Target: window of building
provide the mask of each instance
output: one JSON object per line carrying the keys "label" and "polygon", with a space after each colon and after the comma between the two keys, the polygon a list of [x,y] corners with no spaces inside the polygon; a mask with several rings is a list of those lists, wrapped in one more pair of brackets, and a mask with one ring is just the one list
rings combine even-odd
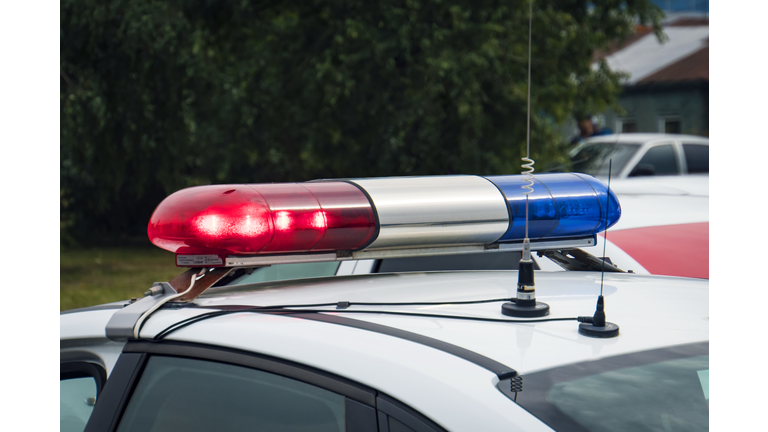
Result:
{"label": "window of building", "polygon": [[633,119],[620,119],[616,121],[616,133],[634,133],[638,132],[637,120]]}
{"label": "window of building", "polygon": [[663,133],[674,134],[678,134],[682,133],[682,128],[681,119],[678,117],[663,117],[659,119],[659,132]]}

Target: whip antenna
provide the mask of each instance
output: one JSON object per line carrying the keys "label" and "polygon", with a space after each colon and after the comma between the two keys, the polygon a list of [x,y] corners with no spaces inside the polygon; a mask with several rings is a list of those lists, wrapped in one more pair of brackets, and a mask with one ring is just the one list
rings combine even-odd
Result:
{"label": "whip antenna", "polygon": [[533,165],[535,161],[530,158],[530,125],[531,103],[531,72],[532,6],[533,0],[529,4],[528,75],[527,120],[527,130],[526,157],[521,159],[526,163],[521,166],[526,170],[522,173],[526,176],[522,180],[527,183],[523,186],[525,198],[525,237],[523,241],[523,248],[522,257],[519,264],[517,296],[515,300],[502,304],[502,313],[507,316],[522,317],[538,317],[548,315],[550,308],[548,304],[536,301],[535,296],[534,269],[534,263],[531,258],[530,243],[528,236],[528,208],[529,194],[533,192]]}
{"label": "whip antenna", "polygon": [[605,306],[603,292],[603,287],[605,268],[605,253],[607,241],[608,215],[607,215],[609,206],[610,192],[610,184],[612,165],[612,160],[609,160],[608,191],[606,198],[605,219],[604,243],[600,290],[600,294],[597,301],[596,310],[593,317],[578,317],[580,322],[578,332],[583,335],[591,337],[602,338],[611,338],[619,335],[619,326],[610,322],[606,322],[606,316],[604,310]]}

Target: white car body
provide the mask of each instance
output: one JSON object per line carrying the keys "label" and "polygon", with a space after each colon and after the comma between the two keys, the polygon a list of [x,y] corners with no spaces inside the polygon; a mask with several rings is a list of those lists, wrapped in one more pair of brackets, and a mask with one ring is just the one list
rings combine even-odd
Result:
{"label": "white car body", "polygon": [[[611,179],[625,179],[631,177],[631,174],[649,150],[663,146],[671,145],[674,151],[673,156],[677,169],[674,175],[688,175],[689,171],[684,149],[684,145],[700,145],[709,147],[709,139],[697,136],[687,135],[648,133],[621,133],[623,134],[603,135],[589,138],[575,147],[570,153],[571,157],[576,156],[579,151],[591,145],[603,143],[611,143],[618,146],[634,144],[640,145],[638,149],[626,162],[622,167],[614,166],[611,175]],[[588,173],[596,176],[605,182],[607,178],[608,161],[604,159],[601,173]]]}
{"label": "white car body", "polygon": [[[395,398],[450,431],[522,431],[551,430],[548,426],[508,398],[496,386],[500,379],[492,372],[462,358],[414,341],[366,330],[287,316],[242,312],[201,321],[170,334],[162,343],[181,342],[246,351],[295,362],[350,379]],[[511,367],[521,375],[572,364],[636,352],[708,341],[708,281],[612,273],[603,276],[607,318],[620,326],[621,335],[613,339],[589,338],[578,333],[576,321],[517,324],[494,322],[478,322],[441,318],[347,313],[333,314],[403,330],[452,344]],[[182,320],[226,305],[252,306],[349,302],[449,301],[514,297],[517,271],[451,272],[370,275],[322,278],[214,288],[195,301],[196,307],[158,311],[141,331],[141,339],[150,339],[167,327]],[[103,330],[117,309],[105,309],[61,314],[61,362],[82,359],[97,363],[110,373],[124,345],[107,339]],[[538,299],[551,305],[551,319],[593,314],[602,275],[590,272],[536,273]],[[499,302],[474,305],[412,306],[352,306],[350,310],[379,310],[502,318]]]}

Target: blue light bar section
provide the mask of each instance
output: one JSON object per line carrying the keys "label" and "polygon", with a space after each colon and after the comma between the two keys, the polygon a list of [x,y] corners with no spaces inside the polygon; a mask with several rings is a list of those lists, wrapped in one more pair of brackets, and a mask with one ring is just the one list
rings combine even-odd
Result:
{"label": "blue light bar section", "polygon": [[[546,239],[580,237],[597,234],[606,228],[606,218],[608,227],[612,226],[619,220],[621,213],[619,201],[613,192],[609,192],[607,186],[592,176],[578,173],[554,173],[533,175],[533,192],[528,196],[529,204],[529,217],[528,238],[533,239]],[[506,199],[510,215],[509,230],[497,241],[502,242],[520,241],[525,238],[525,205],[526,199],[522,186],[528,184],[523,175],[486,176],[486,178],[498,187]]]}

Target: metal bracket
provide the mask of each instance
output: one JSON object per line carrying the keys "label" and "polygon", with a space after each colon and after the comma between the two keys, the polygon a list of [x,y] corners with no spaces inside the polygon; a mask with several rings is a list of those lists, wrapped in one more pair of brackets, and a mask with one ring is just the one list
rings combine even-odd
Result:
{"label": "metal bracket", "polygon": [[563,249],[561,250],[552,250],[536,251],[539,257],[545,256],[566,270],[575,271],[593,271],[620,272],[626,272],[619,268],[612,263],[609,258],[602,259],[594,256],[580,249]]}
{"label": "metal bracket", "polygon": [[[183,296],[172,300],[173,303],[184,303],[192,301],[234,269],[230,267],[220,267],[207,270],[203,276],[197,279],[191,291]],[[168,282],[173,287],[176,292],[183,292],[187,290],[191,276],[198,273],[203,269],[199,268],[191,268]]]}
{"label": "metal bracket", "polygon": [[155,283],[153,287],[149,292],[156,295],[148,295],[115,312],[107,324],[105,331],[107,338],[114,341],[123,342],[133,338],[133,331],[135,326],[144,313],[159,304],[168,301],[168,303],[184,303],[192,301],[234,269],[229,267],[211,269],[196,280],[192,290],[183,296],[171,300],[167,299],[188,289],[192,276],[200,273],[203,269],[198,267],[189,269],[168,282]]}

